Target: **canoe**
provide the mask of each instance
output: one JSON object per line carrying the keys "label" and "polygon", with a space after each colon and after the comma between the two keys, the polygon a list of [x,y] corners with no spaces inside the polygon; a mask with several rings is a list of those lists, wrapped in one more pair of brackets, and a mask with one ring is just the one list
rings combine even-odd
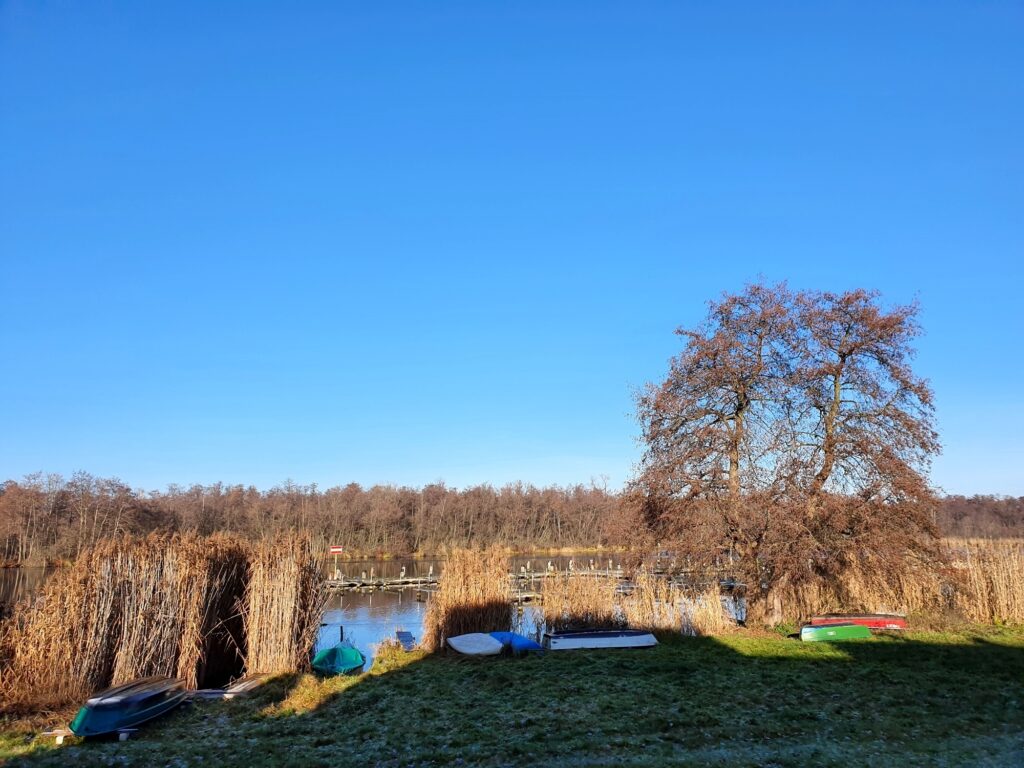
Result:
{"label": "canoe", "polygon": [[543,644],[545,648],[552,650],[589,649],[612,648],[636,648],[651,647],[657,645],[657,639],[649,632],[638,630],[600,630],[592,631],[546,632],[543,637]]}
{"label": "canoe", "polygon": [[543,651],[543,647],[531,639],[520,634],[508,631],[510,632],[490,632],[490,636],[502,643],[503,649],[507,649],[517,655],[533,651]]}
{"label": "canoe", "polygon": [[470,633],[448,638],[447,643],[454,650],[464,655],[479,656],[499,655],[503,648],[502,642],[484,633]]}
{"label": "canoe", "polygon": [[96,736],[134,727],[172,710],[185,700],[186,694],[183,680],[161,676],[151,676],[108,689],[91,697],[79,711],[70,725],[70,730],[77,736]]}
{"label": "canoe", "polygon": [[871,631],[868,627],[858,624],[845,623],[841,624],[832,624],[817,626],[806,625],[801,628],[800,639],[805,642],[829,641],[828,642],[867,638],[871,637]]}
{"label": "canoe", "polygon": [[811,617],[810,624],[814,626],[820,626],[840,624],[858,624],[874,629],[901,630],[907,629],[907,620],[905,616],[893,614],[827,614]]}
{"label": "canoe", "polygon": [[313,669],[322,675],[329,676],[358,673],[365,665],[365,658],[361,652],[349,643],[345,642],[335,646],[322,650],[315,655],[312,662]]}

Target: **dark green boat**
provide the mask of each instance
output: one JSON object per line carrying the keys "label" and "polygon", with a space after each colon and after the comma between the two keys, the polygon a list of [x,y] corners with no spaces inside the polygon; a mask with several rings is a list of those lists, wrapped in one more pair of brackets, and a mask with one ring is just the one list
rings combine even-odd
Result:
{"label": "dark green boat", "polygon": [[336,646],[322,650],[315,655],[312,662],[313,669],[322,675],[329,676],[358,673],[365,664],[365,658],[361,652],[349,643],[343,643]]}
{"label": "dark green boat", "polygon": [[161,676],[152,676],[108,689],[91,697],[80,710],[70,725],[71,732],[79,736],[97,736],[133,727],[164,714],[179,705],[186,697],[183,680]]}
{"label": "dark green boat", "polygon": [[850,623],[835,624],[818,626],[805,625],[801,628],[800,639],[805,642],[828,641],[828,642],[867,638],[871,637],[871,630],[866,626]]}

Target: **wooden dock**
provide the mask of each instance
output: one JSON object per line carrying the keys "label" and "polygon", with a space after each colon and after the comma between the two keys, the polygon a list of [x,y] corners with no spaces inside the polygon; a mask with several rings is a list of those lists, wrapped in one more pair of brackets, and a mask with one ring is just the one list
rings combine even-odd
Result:
{"label": "wooden dock", "polygon": [[[425,592],[430,592],[432,587],[437,587],[438,577],[432,573],[426,576],[414,576],[382,577],[364,573],[357,577],[340,574],[335,578],[328,578],[326,582],[327,588],[332,591],[347,590],[397,590],[413,588]],[[529,571],[523,570],[509,574],[509,578],[516,584],[528,583],[562,576],[626,579],[626,573],[620,568],[596,569],[583,568],[559,570]]]}
{"label": "wooden dock", "polygon": [[[631,575],[620,566],[616,567],[599,568],[594,566],[559,569],[550,564],[543,570],[529,570],[522,566],[518,572],[509,573],[515,602],[520,603],[539,599],[541,590],[537,587],[546,579],[563,577],[596,578],[607,578],[619,580],[621,591],[632,591]],[[408,576],[404,571],[397,577],[377,576],[371,568],[369,573],[363,572],[357,577],[337,573],[335,578],[327,578],[326,585],[329,591],[366,591],[415,589],[417,600],[424,601],[437,589],[438,577],[431,568],[427,576]],[[694,583],[689,581],[687,569],[676,569],[654,568],[650,573],[667,579],[677,585],[693,587]],[[745,587],[727,575],[724,567],[719,573],[719,586],[728,590]]]}

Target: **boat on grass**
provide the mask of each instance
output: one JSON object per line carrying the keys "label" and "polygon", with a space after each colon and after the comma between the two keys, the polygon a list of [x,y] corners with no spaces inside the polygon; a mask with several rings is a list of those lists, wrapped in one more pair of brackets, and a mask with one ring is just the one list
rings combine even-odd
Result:
{"label": "boat on grass", "polygon": [[348,642],[344,642],[335,646],[321,650],[313,657],[312,666],[315,671],[325,676],[331,676],[351,674],[355,674],[362,670],[366,662],[364,655],[356,648]]}
{"label": "boat on grass", "polygon": [[611,648],[638,648],[651,647],[657,645],[657,640],[650,632],[639,630],[591,630],[585,631],[545,632],[543,638],[543,647],[550,650],[594,649]]}
{"label": "boat on grass", "polygon": [[503,649],[507,649],[512,653],[516,655],[536,651],[544,651],[543,647],[533,640],[523,635],[509,631],[491,632],[490,636],[502,643]]}
{"label": "boat on grass", "polygon": [[79,711],[70,725],[70,730],[77,736],[97,736],[133,728],[170,711],[183,702],[187,695],[183,680],[164,676],[152,676],[107,689],[91,697]]}
{"label": "boat on grass", "polygon": [[805,642],[816,642],[825,641],[829,642],[868,638],[871,638],[871,630],[864,625],[848,623],[830,624],[816,626],[806,625],[801,628],[800,639]]}
{"label": "boat on grass", "polygon": [[871,629],[900,630],[907,630],[907,620],[905,616],[894,614],[844,614],[835,613],[810,617],[810,624],[814,626],[820,626],[842,624],[856,624],[865,626]]}
{"label": "boat on grass", "polygon": [[473,656],[489,656],[501,654],[504,646],[501,641],[485,633],[470,633],[447,638],[447,643],[451,648],[461,654]]}

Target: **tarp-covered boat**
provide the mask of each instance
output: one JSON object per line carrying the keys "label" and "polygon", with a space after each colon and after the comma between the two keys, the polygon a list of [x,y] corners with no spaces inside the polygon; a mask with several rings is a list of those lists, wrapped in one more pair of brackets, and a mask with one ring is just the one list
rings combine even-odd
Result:
{"label": "tarp-covered boat", "polygon": [[180,704],[187,696],[183,680],[162,676],[154,676],[137,680],[105,690],[91,697],[79,711],[70,725],[70,730],[77,736],[96,736],[134,727],[168,712]]}
{"label": "tarp-covered boat", "polygon": [[543,644],[545,648],[552,650],[589,649],[614,648],[636,648],[651,647],[657,645],[657,639],[649,632],[638,630],[595,630],[589,631],[546,632],[543,637]]}
{"label": "tarp-covered boat", "polygon": [[533,651],[543,651],[543,647],[531,639],[523,635],[509,631],[503,632],[490,632],[490,636],[502,643],[503,648],[510,650],[512,653],[517,655]]}
{"label": "tarp-covered boat", "polygon": [[499,655],[503,648],[502,642],[485,633],[469,633],[448,638],[447,643],[452,649],[464,655],[481,656]]}
{"label": "tarp-covered boat", "polygon": [[358,673],[364,666],[366,661],[364,655],[356,648],[349,643],[345,642],[338,645],[322,650],[315,655],[312,661],[312,666],[315,671],[326,676],[331,676]]}
{"label": "tarp-covered boat", "polygon": [[858,624],[874,629],[903,630],[907,629],[907,620],[905,616],[894,614],[827,614],[811,617],[810,624],[814,626],[819,626],[841,624]]}
{"label": "tarp-covered boat", "polygon": [[830,624],[818,626],[806,625],[801,628],[800,639],[805,642],[829,641],[828,642],[867,638],[871,637],[871,630],[864,625],[844,623],[846,624]]}

